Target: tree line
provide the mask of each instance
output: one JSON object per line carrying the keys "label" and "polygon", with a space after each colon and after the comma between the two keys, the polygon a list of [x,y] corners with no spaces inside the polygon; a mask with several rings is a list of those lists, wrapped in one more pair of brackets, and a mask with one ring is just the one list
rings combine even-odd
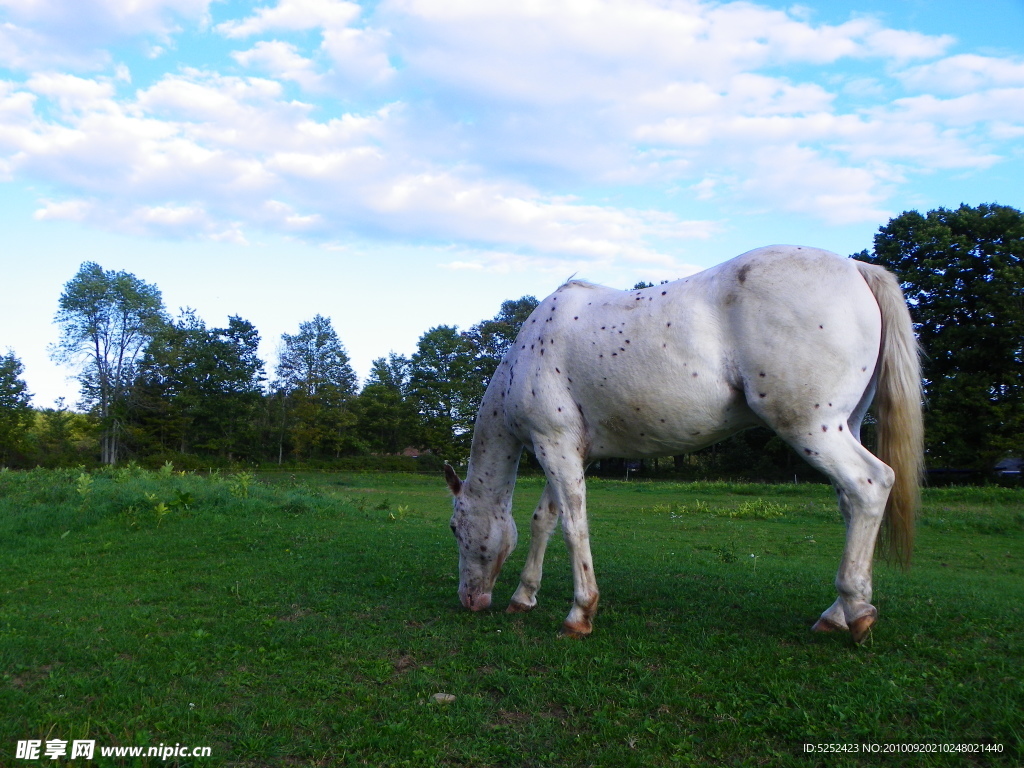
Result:
{"label": "tree line", "polygon": [[[497,314],[464,330],[443,324],[425,331],[411,357],[393,353],[377,359],[361,387],[330,317],[318,314],[284,335],[272,370],[258,355],[259,332],[248,320],[232,315],[224,327],[211,327],[191,308],[172,318],[165,309],[159,288],[128,272],[107,270],[87,261],[63,288],[55,318],[61,334],[52,357],[76,370],[82,396],[75,411],[60,403],[54,409],[33,409],[20,362],[12,350],[0,357],[0,465],[33,466],[132,460],[200,467],[234,463],[331,464],[346,458],[395,456],[414,449],[438,460],[463,461],[468,454],[476,410],[491,375],[538,301],[533,295],[503,302]],[[1024,456],[1024,213],[999,204],[955,209],[904,212],[879,230],[872,249],[853,256],[895,271],[907,296],[922,352],[926,406],[926,448],[929,467],[984,471],[1004,456]],[[660,465],[690,475],[785,477],[808,472],[782,441],[763,430],[750,430],[707,450]],[[630,465],[605,461],[605,470],[628,473]]]}

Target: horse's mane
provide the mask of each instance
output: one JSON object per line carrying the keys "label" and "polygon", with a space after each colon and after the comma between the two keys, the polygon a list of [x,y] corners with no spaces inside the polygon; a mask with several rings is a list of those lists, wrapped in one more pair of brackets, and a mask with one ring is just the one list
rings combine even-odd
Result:
{"label": "horse's mane", "polygon": [[576,279],[573,275],[560,286],[560,289],[569,287],[594,288],[598,288],[603,287],[598,284],[582,279]]}

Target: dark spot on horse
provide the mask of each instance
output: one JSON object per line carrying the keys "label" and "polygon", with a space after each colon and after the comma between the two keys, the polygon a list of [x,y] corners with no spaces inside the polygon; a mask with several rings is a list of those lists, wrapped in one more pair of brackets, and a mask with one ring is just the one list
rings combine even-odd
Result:
{"label": "dark spot on horse", "polygon": [[766,377],[766,373],[764,372],[760,372],[759,375],[759,377]]}
{"label": "dark spot on horse", "polygon": [[617,356],[617,353],[613,352],[612,355],[613,356]]}
{"label": "dark spot on horse", "polygon": [[589,571],[589,567],[588,563],[584,562],[582,565],[583,570],[585,571]]}
{"label": "dark spot on horse", "polygon": [[838,429],[841,433],[843,430],[843,426],[839,424]]}
{"label": "dark spot on horse", "polygon": [[572,379],[568,377],[567,378],[568,382],[571,383],[572,383]]}
{"label": "dark spot on horse", "polygon": [[534,346],[532,343],[530,346],[531,351],[533,348],[534,350]]}
{"label": "dark spot on horse", "polygon": [[578,320],[579,319],[578,316],[574,316],[574,320]]}
{"label": "dark spot on horse", "polygon": [[630,343],[630,340],[625,340],[625,343]]}
{"label": "dark spot on horse", "polygon": [[666,327],[671,327],[671,322],[667,322],[666,325]]}
{"label": "dark spot on horse", "polygon": [[661,424],[662,423],[664,423],[667,421],[664,419],[660,419]]}
{"label": "dark spot on horse", "polygon": [[823,325],[819,325],[819,329],[823,329]]}
{"label": "dark spot on horse", "polygon": [[820,404],[815,404],[814,407],[816,409],[820,408]]}
{"label": "dark spot on horse", "polygon": [[811,449],[805,448],[804,450],[805,454],[809,456],[812,455],[813,451]]}
{"label": "dark spot on horse", "polygon": [[662,296],[663,294],[663,296],[667,294],[666,290],[665,292],[664,290],[661,294]]}
{"label": "dark spot on horse", "polygon": [[540,516],[536,513],[534,513],[533,518],[535,520],[537,520],[539,517]]}
{"label": "dark spot on horse", "polygon": [[822,430],[823,432],[827,432],[828,427],[826,425],[822,425]]}
{"label": "dark spot on horse", "polygon": [[752,264],[747,264],[741,267],[738,273],[738,279],[741,284],[745,283],[746,278],[748,273],[752,267]]}
{"label": "dark spot on horse", "polygon": [[635,407],[635,410],[638,412],[640,412],[640,407]]}
{"label": "dark spot on horse", "polygon": [[556,367],[556,369],[555,367],[556,373],[560,373],[560,369]]}
{"label": "dark spot on horse", "polygon": [[545,351],[544,349],[541,349],[540,352],[542,356],[544,355]]}
{"label": "dark spot on horse", "polygon": [[863,368],[862,366],[862,372],[866,372],[867,368],[865,365]]}
{"label": "dark spot on horse", "polygon": [[767,395],[767,393],[759,393],[759,397],[761,398],[765,398]]}
{"label": "dark spot on horse", "polygon": [[601,329],[604,330],[606,329],[606,326],[602,326]]}
{"label": "dark spot on horse", "polygon": [[645,433],[640,433],[641,438],[642,437],[645,436]]}
{"label": "dark spot on horse", "polygon": [[620,346],[620,351],[625,351],[625,348],[621,347]]}
{"label": "dark spot on horse", "polygon": [[557,410],[558,412],[562,412],[562,408],[560,407],[558,407]]}
{"label": "dark spot on horse", "polygon": [[599,354],[599,358],[603,358],[603,354]]}
{"label": "dark spot on horse", "polygon": [[531,390],[531,392],[532,396],[536,396],[536,394],[535,390]]}
{"label": "dark spot on horse", "polygon": [[867,479],[868,484],[873,484],[873,480],[870,478]]}

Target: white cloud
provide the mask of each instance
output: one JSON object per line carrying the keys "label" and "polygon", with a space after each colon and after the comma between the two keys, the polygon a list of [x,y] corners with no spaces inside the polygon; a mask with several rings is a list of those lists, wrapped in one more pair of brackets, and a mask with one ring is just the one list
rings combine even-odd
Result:
{"label": "white cloud", "polygon": [[153,37],[164,42],[181,30],[181,22],[200,24],[208,17],[209,0],[0,0],[0,8],[6,12],[8,21],[0,25],[0,65],[19,70],[59,67],[69,67],[77,70],[99,68],[110,62],[110,56],[106,48],[119,41],[141,37]]}
{"label": "white cloud", "polygon": [[[220,237],[243,226],[327,235],[348,229],[371,229],[405,237],[501,244],[562,258],[567,255],[598,260],[625,258],[653,264],[663,259],[649,241],[706,237],[714,225],[684,222],[671,215],[598,206],[543,196],[522,185],[476,180],[376,146],[387,137],[398,110],[385,108],[374,114],[321,121],[311,120],[309,106],[284,100],[276,83],[250,78],[232,78],[191,71],[168,77],[137,93],[133,101],[116,101],[109,82],[70,77],[39,77],[29,81],[33,99],[21,99],[20,110],[42,99],[61,110],[60,121],[44,121],[37,112],[28,126],[6,138],[4,149],[14,160],[14,170],[77,190],[86,195],[44,205],[37,215],[41,219],[74,218],[121,230],[166,235]],[[18,104],[12,88],[3,101]]]}
{"label": "white cloud", "polygon": [[911,68],[899,74],[899,78],[910,88],[929,91],[934,94],[949,95],[962,95],[993,88],[1024,87],[1024,60],[1000,58],[970,54],[961,54]]}
{"label": "white cloud", "polygon": [[273,31],[298,31],[324,27],[331,28],[347,26],[360,16],[361,10],[358,4],[342,0],[279,0],[278,5],[258,7],[253,15],[239,21],[230,21],[215,26],[215,30],[231,38],[242,38]]}
{"label": "white cloud", "polygon": [[[0,89],[0,175],[39,180],[64,192],[59,201],[42,203],[38,218],[76,218],[114,229],[240,240],[246,230],[264,229],[336,242],[353,233],[426,242],[471,244],[475,255],[452,258],[462,268],[492,268],[511,253],[511,264],[641,263],[651,270],[677,268],[666,252],[721,231],[725,223],[683,212],[697,202],[732,212],[794,212],[828,223],[875,221],[887,215],[886,202],[906,180],[942,169],[974,170],[1000,161],[1024,124],[1024,66],[1016,59],[947,54],[953,39],[886,28],[879,20],[863,16],[838,25],[814,24],[808,14],[737,2],[715,4],[691,0],[530,0],[499,4],[465,0],[385,0],[365,15],[357,4],[335,0],[279,0],[214,28],[242,48],[229,54],[252,78],[181,67],[130,93],[128,69],[109,66],[112,76],[87,78],[48,68]],[[139,0],[114,14],[115,1],[90,0],[91,25],[108,35],[147,34],[174,49],[174,25],[184,18],[201,25],[207,0]],[[52,32],[58,0],[42,0],[12,21],[21,40]],[[655,203],[629,203],[635,189]],[[301,88],[302,101],[289,96],[291,82]],[[361,105],[338,117],[339,104]],[[843,65],[856,59],[855,78]]]}
{"label": "white cloud", "polygon": [[235,60],[244,67],[258,69],[275,78],[296,83],[308,92],[322,92],[325,88],[324,77],[316,71],[316,62],[299,54],[295,45],[279,41],[260,41],[252,48],[246,51],[232,53]]}

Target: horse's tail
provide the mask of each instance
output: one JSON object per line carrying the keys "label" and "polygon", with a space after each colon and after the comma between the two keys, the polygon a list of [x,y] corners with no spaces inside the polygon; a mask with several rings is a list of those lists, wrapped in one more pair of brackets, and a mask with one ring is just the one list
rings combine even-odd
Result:
{"label": "horse's tail", "polygon": [[882,540],[887,546],[887,554],[904,568],[909,566],[913,544],[915,516],[920,504],[920,486],[924,469],[923,443],[922,394],[918,346],[913,331],[911,318],[900,286],[894,275],[881,267],[857,262],[857,267],[873,293],[881,312],[881,345],[878,365],[876,402],[878,429],[877,451],[879,458],[895,471],[895,480],[886,505]]}

